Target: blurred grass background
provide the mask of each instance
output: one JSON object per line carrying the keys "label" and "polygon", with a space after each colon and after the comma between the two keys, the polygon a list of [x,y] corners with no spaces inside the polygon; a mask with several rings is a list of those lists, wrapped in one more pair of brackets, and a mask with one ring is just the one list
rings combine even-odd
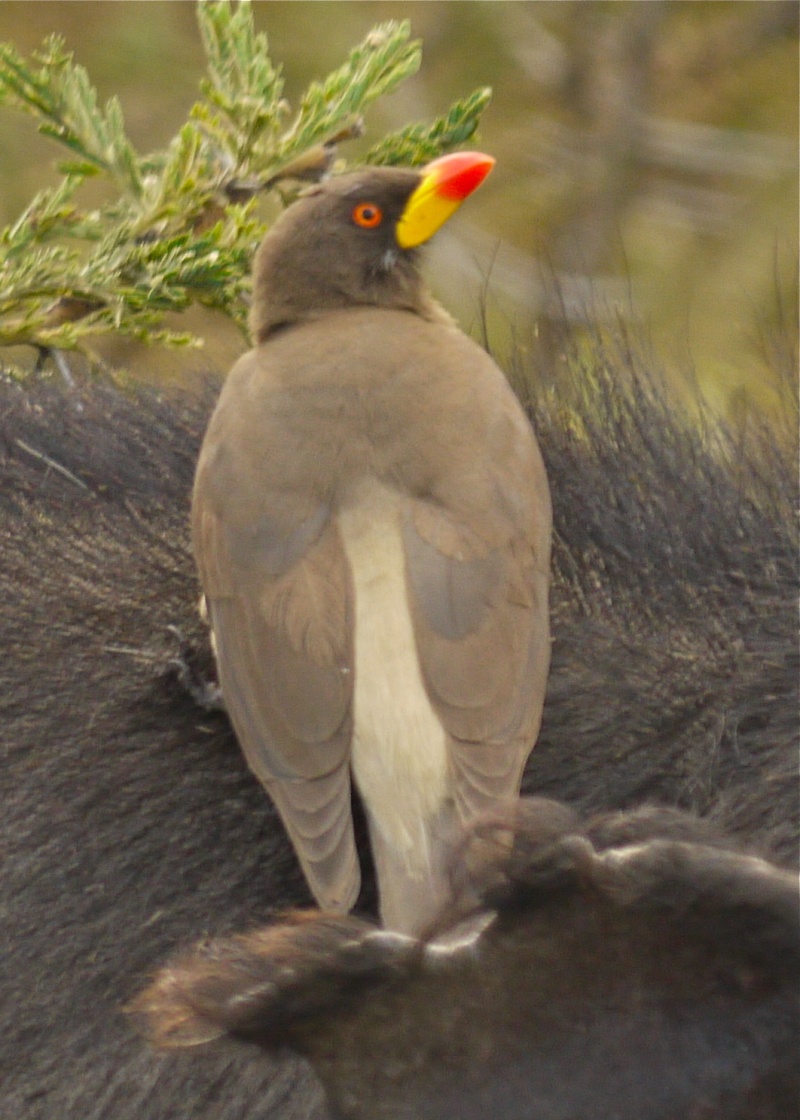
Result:
{"label": "blurred grass background", "polygon": [[[370,111],[363,150],[390,128],[433,116],[481,84],[495,90],[477,144],[499,160],[493,176],[431,247],[429,271],[439,296],[474,335],[485,329],[500,358],[513,345],[542,377],[556,377],[562,339],[586,320],[622,320],[641,330],[665,367],[692,371],[708,397],[733,417],[776,400],[776,367],[795,361],[778,338],[797,329],[798,205],[798,4],[793,0],[417,0],[274,0],[253,4],[257,27],[269,35],[273,61],[282,65],[293,103],[312,77],[326,75],[379,20],[408,18],[424,49],[421,73]],[[129,135],[140,152],[167,145],[193,103],[205,65],[191,0],[4,1],[0,3],[0,35],[28,56],[50,32],[60,32],[105,99],[116,92],[122,101]],[[10,223],[36,191],[53,180],[57,146],[38,136],[29,117],[0,106],[0,223]],[[246,344],[230,324],[201,311],[190,313],[192,326],[208,339],[201,353],[146,349],[110,337],[101,349],[106,361],[148,377],[187,376],[204,369],[225,369]],[[355,159],[360,147],[352,143],[343,154]]]}

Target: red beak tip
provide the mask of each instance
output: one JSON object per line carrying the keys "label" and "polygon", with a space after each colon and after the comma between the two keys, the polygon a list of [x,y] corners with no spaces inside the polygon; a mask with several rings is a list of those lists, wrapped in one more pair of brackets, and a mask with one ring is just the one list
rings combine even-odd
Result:
{"label": "red beak tip", "polygon": [[456,152],[438,158],[430,163],[424,170],[435,174],[437,178],[437,191],[445,198],[462,201],[479,186],[491,171],[497,161],[492,157],[480,152]]}

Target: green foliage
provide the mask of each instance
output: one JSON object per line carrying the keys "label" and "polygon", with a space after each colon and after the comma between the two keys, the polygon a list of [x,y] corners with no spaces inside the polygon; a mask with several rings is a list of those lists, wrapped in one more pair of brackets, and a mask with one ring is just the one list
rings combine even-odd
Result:
{"label": "green foliage", "polygon": [[[84,350],[91,336],[112,330],[140,340],[174,345],[201,344],[198,338],[162,327],[165,315],[198,303],[221,311],[245,328],[250,260],[267,227],[257,213],[257,195],[293,179],[317,178],[331,163],[338,142],[361,134],[365,109],[417,70],[421,60],[420,42],[411,40],[409,23],[386,22],[376,27],[325,80],[311,82],[294,115],[284,97],[280,70],[270,60],[266,35],[255,32],[249,3],[201,0],[196,10],[209,73],[201,82],[201,97],[166,150],[139,155],[127,138],[119,100],[112,98],[102,108],[85,69],[74,62],[61,39],[52,35],[28,62],[9,43],[0,44],[0,102],[24,110],[37,119],[39,131],[67,148],[71,157],[58,165],[61,183],[38,193],[18,219],[0,232],[0,346],[22,344]],[[432,123],[415,125],[387,137],[368,153],[372,164],[419,164],[465,142],[474,132],[490,93],[480,89]],[[90,178],[105,183],[107,200],[90,209],[79,204],[81,189]]]}
{"label": "green foliage", "polygon": [[481,117],[491,98],[491,89],[484,88],[475,91],[466,99],[456,102],[445,115],[428,124],[422,123],[411,125],[388,136],[368,152],[365,162],[378,165],[407,165],[414,166],[425,163],[445,151],[456,148],[465,143],[474,135]]}
{"label": "green foliage", "polygon": [[79,157],[78,161],[61,163],[60,168],[64,174],[85,177],[101,172],[108,174],[121,189],[139,197],[142,187],[136,156],[124,133],[122,111],[118,99],[110,98],[103,111],[98,107],[96,93],[84,68],[74,63],[59,36],[49,36],[41,51],[34,53],[34,61],[41,64],[37,71],[29,67],[11,44],[0,43],[0,73],[4,91],[20,106],[40,118],[39,131],[63,144]]}
{"label": "green foliage", "polygon": [[283,142],[281,154],[286,158],[337,131],[348,121],[365,109],[380,96],[391,91],[402,81],[417,71],[421,61],[421,47],[418,41],[407,42],[410,29],[407,22],[399,24],[389,22],[376,27],[359,46],[352,50],[346,62],[323,82],[312,82],[302,99],[298,116]]}

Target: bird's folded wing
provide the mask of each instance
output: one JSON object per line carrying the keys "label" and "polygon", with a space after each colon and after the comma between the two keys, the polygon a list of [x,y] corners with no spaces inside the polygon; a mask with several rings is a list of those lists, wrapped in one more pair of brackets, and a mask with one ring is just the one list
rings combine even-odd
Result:
{"label": "bird's folded wing", "polygon": [[359,887],[359,871],[352,829],[349,768],[352,679],[352,594],[346,560],[336,527],[321,507],[290,523],[287,510],[235,526],[204,505],[202,490],[196,494],[194,517],[195,548],[208,601],[226,706],[249,765],[267,789],[280,812],[314,894],[322,906],[346,911],[354,903]]}
{"label": "bird's folded wing", "polygon": [[538,732],[549,660],[549,632],[547,608],[549,539],[549,505],[543,500],[538,517],[533,495],[521,527],[508,520],[504,540],[494,523],[491,534],[483,533],[479,518],[462,517],[432,502],[409,502],[403,532],[412,615],[424,681],[431,700],[449,736],[457,808],[463,820],[492,803],[517,795],[522,769]]}

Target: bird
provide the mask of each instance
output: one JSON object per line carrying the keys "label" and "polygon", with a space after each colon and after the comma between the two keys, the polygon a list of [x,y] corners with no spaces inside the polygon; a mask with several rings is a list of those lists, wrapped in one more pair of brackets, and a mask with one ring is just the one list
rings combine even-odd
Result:
{"label": "bird", "polygon": [[312,893],[321,909],[347,913],[356,904],[362,879],[353,826],[353,785],[363,806],[377,878],[381,924],[412,935],[426,929],[448,896],[448,860],[454,834],[477,814],[518,797],[523,768],[538,735],[550,658],[548,602],[552,521],[548,479],[532,426],[502,371],[484,349],[464,334],[428,289],[421,270],[423,247],[485,178],[495,161],[484,153],[458,151],[419,167],[367,167],[333,175],[309,188],[274,221],[255,255],[249,324],[254,346],[231,368],[201,443],[192,497],[192,538],[225,706],[248,765],[270,796],[283,822]]}

